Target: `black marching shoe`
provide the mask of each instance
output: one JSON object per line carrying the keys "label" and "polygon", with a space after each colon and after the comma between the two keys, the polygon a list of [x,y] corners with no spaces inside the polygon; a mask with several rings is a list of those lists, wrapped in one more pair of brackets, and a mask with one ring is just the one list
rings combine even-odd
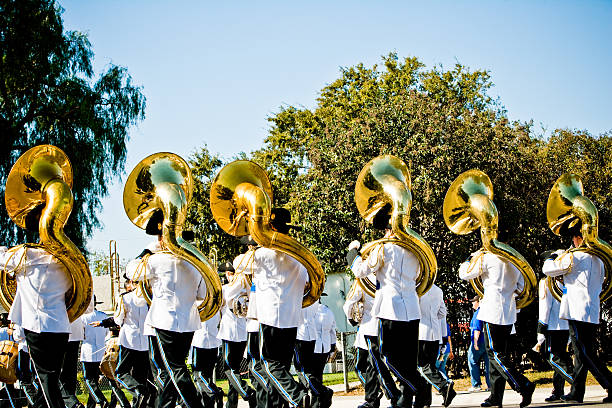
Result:
{"label": "black marching shoe", "polygon": [[444,398],[443,405],[447,408],[451,403],[454,398],[457,394],[455,390],[454,389],[454,384],[451,382],[446,388],[444,393],[443,394]]}
{"label": "black marching shoe", "polygon": [[378,400],[376,403],[372,402],[367,402],[367,401],[357,407],[358,408],[379,408],[380,404]]}
{"label": "black marching shoe", "polygon": [[493,403],[488,399],[486,399],[482,404],[481,402],[481,407],[497,407],[502,408],[502,404],[501,403],[499,404]]}
{"label": "black marching shoe", "polygon": [[531,404],[532,400],[532,397],[536,387],[535,383],[531,382],[529,382],[525,389],[523,393],[521,393],[522,397],[522,400],[520,404],[520,408],[522,408],[526,407]]}
{"label": "black marching shoe", "polygon": [[566,402],[570,402],[583,403],[583,398],[578,398],[574,396],[570,393],[571,394],[567,394],[560,397],[562,401]]}
{"label": "black marching shoe", "polygon": [[562,401],[561,396],[553,393],[552,395],[546,398],[545,397],[545,402],[555,402]]}
{"label": "black marching shoe", "polygon": [[608,392],[608,396],[603,399],[602,403],[611,403],[612,401],[612,394],[609,390]]}

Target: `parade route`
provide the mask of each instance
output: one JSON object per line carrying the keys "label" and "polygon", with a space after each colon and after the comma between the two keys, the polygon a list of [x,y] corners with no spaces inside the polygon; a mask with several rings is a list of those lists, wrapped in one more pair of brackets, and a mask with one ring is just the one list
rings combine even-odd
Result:
{"label": "parade route", "polygon": [[[605,407],[612,406],[612,404],[603,404],[602,400],[607,395],[604,389],[599,386],[587,386],[584,403],[580,404],[562,403],[564,402],[546,403],[544,399],[551,395],[552,388],[548,387],[538,387],[533,396],[533,402],[529,407],[569,407],[590,406]],[[489,394],[489,392],[475,392],[469,393],[465,391],[460,391],[452,403],[451,407],[463,408],[472,407],[479,407]],[[359,405],[364,402],[363,395],[345,396],[341,396],[335,395],[333,401],[332,408],[355,408]],[[518,407],[521,399],[519,394],[510,389],[506,389],[504,397],[504,407]],[[434,393],[432,407],[442,407],[442,397]],[[381,401],[381,408],[386,408],[390,406],[388,400],[383,398]],[[331,387],[337,392],[343,390],[343,385],[339,384]],[[239,408],[248,408],[248,404],[241,400],[239,403]]]}

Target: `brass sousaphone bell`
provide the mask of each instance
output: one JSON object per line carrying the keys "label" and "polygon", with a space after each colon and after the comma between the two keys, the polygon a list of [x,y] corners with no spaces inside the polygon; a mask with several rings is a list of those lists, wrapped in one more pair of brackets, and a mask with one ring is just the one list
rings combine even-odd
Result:
{"label": "brass sousaphone bell", "polygon": [[[26,219],[39,211],[38,222],[38,230],[41,244],[25,244],[26,247],[41,247],[58,259],[65,267],[72,283],[72,289],[66,298],[68,318],[71,322],[77,319],[88,309],[92,296],[92,277],[86,259],[77,247],[64,233],[64,227],[72,210],[73,204],[72,184],[73,178],[72,168],[69,159],[61,149],[50,145],[40,145],[27,150],[13,166],[7,178],[5,196],[5,203],[10,218],[21,228],[26,228]],[[0,270],[0,303],[8,311],[14,299],[16,287],[14,279],[6,271]],[[20,247],[13,247],[10,251]]]}
{"label": "brass sousaphone bell", "polygon": [[[430,245],[417,233],[408,227],[412,200],[410,173],[406,164],[400,159],[391,155],[384,155],[375,158],[366,164],[358,176],[355,189],[355,200],[359,212],[364,219],[371,223],[378,212],[390,206],[391,210],[390,218],[391,228],[395,237],[379,239],[366,244],[361,251],[361,256],[365,259],[373,249],[385,243],[393,243],[401,246],[412,252],[419,259],[420,273],[417,278],[416,291],[420,297],[429,290],[435,281],[437,272],[437,260]],[[376,287],[370,279],[361,279],[356,280],[367,294],[375,296]]]}
{"label": "brass sousaphone bell", "polygon": [[245,160],[239,160],[228,164],[219,171],[212,184],[210,192],[210,205],[213,216],[218,224],[225,232],[238,237],[248,235],[259,245],[285,253],[293,257],[305,267],[309,276],[309,283],[302,302],[302,307],[307,307],[319,299],[324,288],[325,276],[320,263],[312,253],[291,236],[274,231],[271,226],[270,221],[272,206],[272,188],[268,176],[260,166],[253,162]]}
{"label": "brass sousaphone bell", "polygon": [[[461,174],[453,181],[446,194],[443,205],[443,214],[447,227],[454,233],[460,235],[469,234],[480,227],[483,250],[497,255],[509,261],[520,271],[524,278],[524,288],[516,297],[516,307],[520,309],[528,305],[535,299],[536,283],[536,275],[526,259],[512,247],[497,240],[498,232],[498,212],[493,200],[493,187],[490,179],[483,171],[472,169]],[[470,281],[475,291],[482,297],[484,292],[482,281],[479,277]]]}
{"label": "brass sousaphone bell", "polygon": [[[582,222],[581,230],[584,241],[580,247],[570,249],[569,252],[582,251],[595,255],[603,261],[605,268],[605,276],[600,297],[602,301],[609,299],[612,294],[612,246],[598,237],[598,211],[590,199],[585,196],[581,179],[575,174],[566,173],[559,177],[551,189],[547,203],[547,219],[551,230],[557,235],[561,235],[562,227],[570,228]],[[563,293],[561,288],[556,284],[557,280],[547,276],[547,284],[553,296],[560,301]]]}
{"label": "brass sousaphone bell", "polygon": [[189,204],[192,198],[193,182],[190,168],[186,161],[176,154],[164,152],[160,152],[149,156],[136,165],[128,177],[124,188],[123,199],[125,212],[131,221],[140,228],[145,229],[152,216],[159,211],[163,211],[162,236],[162,246],[170,252],[192,264],[200,273],[206,285],[206,296],[203,302],[197,307],[202,321],[208,320],[217,313],[222,303],[221,282],[217,273],[205,255],[181,236]]}

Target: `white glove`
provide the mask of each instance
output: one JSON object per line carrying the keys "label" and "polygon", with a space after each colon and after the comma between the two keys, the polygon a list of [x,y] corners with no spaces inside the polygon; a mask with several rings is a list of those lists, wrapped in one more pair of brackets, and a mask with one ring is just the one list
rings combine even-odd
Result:
{"label": "white glove", "polygon": [[353,249],[357,250],[359,249],[361,245],[359,241],[358,240],[354,240],[349,244],[348,249],[348,250],[352,250]]}

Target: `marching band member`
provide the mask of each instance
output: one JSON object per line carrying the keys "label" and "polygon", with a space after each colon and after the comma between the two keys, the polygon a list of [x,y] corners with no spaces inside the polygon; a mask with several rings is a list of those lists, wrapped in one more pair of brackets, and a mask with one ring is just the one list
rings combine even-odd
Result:
{"label": "marching band member", "polygon": [[240,368],[246,347],[247,336],[246,325],[246,318],[238,317],[232,308],[234,300],[249,293],[250,287],[247,283],[245,273],[235,273],[232,263],[226,262],[220,266],[219,271],[225,271],[229,282],[228,284],[223,285],[223,294],[224,304],[221,310],[221,319],[218,336],[223,341],[223,356],[226,369],[225,372],[227,376],[230,386],[227,397],[227,408],[236,408],[238,403],[238,396],[249,402],[249,406],[252,408],[256,406],[255,394],[255,390],[247,385],[240,375]]}
{"label": "marching band member", "polygon": [[571,238],[574,251],[558,251],[550,258],[544,262],[543,271],[547,276],[563,276],[565,289],[561,299],[559,317],[567,321],[575,359],[572,384],[570,393],[561,397],[565,401],[583,402],[587,372],[590,371],[603,388],[607,390],[608,396],[604,399],[604,403],[612,402],[612,375],[605,364],[605,360],[598,358],[594,341],[600,316],[600,295],[604,278],[604,265],[600,258],[581,249],[583,239],[581,231],[582,223],[570,228],[563,228],[562,236]]}
{"label": "marching band member", "polygon": [[95,302],[95,295],[92,300],[93,310],[81,316],[85,333],[81,348],[80,356],[80,360],[82,364],[83,376],[89,393],[86,408],[95,408],[96,404],[103,406],[108,402],[106,398],[99,387],[100,368],[100,364],[105,351],[105,338],[107,333],[107,329],[103,327],[90,325],[90,323],[101,321],[108,317],[106,314],[96,309],[95,305],[103,302]]}
{"label": "marching band member", "polygon": [[[313,373],[312,377],[317,379],[323,388],[318,393],[313,395],[312,408],[328,408],[332,406],[333,389],[323,386],[323,373],[325,365],[330,357],[336,350],[336,324],[334,316],[330,309],[318,301],[313,304],[317,306],[314,316],[314,322],[316,337],[315,346],[313,354]],[[321,296],[327,296],[324,292]]]}
{"label": "marching band member", "polygon": [[[350,290],[343,307],[344,312],[352,325],[359,325],[355,343],[357,350],[357,362],[355,367],[358,377],[364,386],[366,402],[357,408],[378,408],[380,404],[381,394],[380,390],[381,386],[387,398],[392,401],[398,400],[400,394],[391,375],[380,354],[378,347],[378,320],[372,314],[372,309],[374,298],[364,291],[359,284],[354,283]],[[349,246],[349,252],[347,256],[347,261],[350,266],[358,255],[359,241],[353,241]],[[356,320],[354,305],[361,301],[364,306],[359,324]],[[376,281],[375,275],[369,275],[367,279]]]}
{"label": "marching band member", "polygon": [[265,407],[268,393],[271,391],[269,382],[261,361],[259,342],[259,323],[257,319],[256,292],[256,283],[253,274],[253,262],[254,252],[257,247],[257,243],[249,236],[245,236],[240,239],[241,243],[247,245],[248,249],[246,253],[238,255],[233,261],[233,265],[236,271],[250,275],[252,278],[252,282],[249,295],[246,330],[247,332],[247,356],[249,360],[249,371],[251,383],[255,390],[256,401],[258,407]]}
{"label": "marching band member", "polygon": [[190,355],[190,361],[196,386],[206,408],[213,408],[216,403],[217,408],[221,408],[223,404],[223,391],[213,381],[213,372],[218,359],[219,349],[223,342],[218,338],[218,331],[220,320],[220,311],[211,318],[201,323],[201,328],[194,333]]}
{"label": "marching band member", "polygon": [[485,343],[490,364],[491,395],[480,405],[484,407],[497,406],[501,408],[506,380],[510,383],[511,387],[522,396],[521,407],[527,407],[531,402],[532,396],[536,386],[509,363],[508,342],[517,314],[515,294],[522,290],[524,283],[524,278],[518,269],[506,259],[487,251],[479,251],[473,253],[471,259],[461,264],[459,271],[459,278],[466,280],[481,277],[484,290],[483,298],[480,302],[478,317],[484,324]]}
{"label": "marching band member", "polygon": [[416,396],[415,407],[431,406],[432,402],[432,385],[444,398],[443,405],[448,406],[456,395],[453,387],[453,383],[442,375],[436,367],[436,363],[439,352],[439,347],[443,336],[441,322],[445,320],[447,312],[443,297],[443,292],[435,283],[419,300],[421,316],[419,327],[418,367],[419,371],[428,384],[419,391]]}
{"label": "marching band member", "polygon": [[[307,389],[293,379],[289,371],[296,341],[297,328],[300,324],[303,294],[308,278],[306,268],[294,258],[289,255],[270,248],[260,247],[254,251],[253,262],[254,280],[257,294],[256,311],[260,326],[260,349],[262,362],[270,383],[277,392],[271,392],[268,396],[267,407],[274,408],[281,406],[281,396],[293,407],[308,408],[310,403]],[[273,229],[278,232],[288,234],[290,227],[290,214],[288,210],[275,207],[272,211],[271,224]]]}
{"label": "marching band member", "polygon": [[[17,291],[9,313],[9,319],[23,329],[30,355],[40,382],[40,392],[33,405],[37,407],[65,408],[59,384],[59,377],[70,331],[70,325],[65,300],[71,286],[69,275],[64,265],[42,247],[20,246],[7,251],[6,247],[0,247],[0,263],[8,273],[14,273],[17,281]],[[26,219],[26,224],[31,231],[38,231],[38,221],[32,212]],[[44,308],[37,306],[44,303]]]}
{"label": "marching band member", "polygon": [[569,339],[569,326],[567,320],[559,318],[560,306],[560,302],[556,300],[550,292],[545,279],[541,279],[539,283],[539,307],[538,338],[543,337],[545,346],[544,356],[553,369],[553,390],[551,395],[544,400],[550,402],[560,401],[564,394],[564,385],[566,380],[570,385],[573,381],[573,366],[571,358],[567,350],[567,346]]}
{"label": "marching band member", "polygon": [[[144,323],[151,327],[157,337],[149,337],[150,341],[156,343],[158,355],[163,363],[163,367],[158,367],[172,380],[165,382],[157,401],[157,408],[173,408],[178,395],[189,408],[202,407],[197,391],[189,373],[186,362],[194,333],[200,326],[200,318],[197,308],[196,301],[204,299],[206,292],[205,284],[201,275],[193,265],[169,252],[162,251],[131,261],[127,264],[126,273],[128,279],[137,282],[147,279],[151,286],[153,295],[150,308]],[[161,243],[163,213],[159,209],[147,223],[146,232],[150,235],[156,235]]]}
{"label": "marching band member", "polygon": [[[406,352],[406,350],[418,350],[418,333],[420,314],[418,296],[416,290],[416,280],[420,269],[417,257],[410,251],[394,243],[384,243],[372,251],[366,260],[356,255],[351,267],[356,277],[365,278],[375,272],[377,280],[377,288],[372,311],[373,316],[378,318],[378,336],[380,351],[388,368],[399,380],[401,393],[398,399],[392,402],[394,407],[411,407],[413,398],[424,382],[417,370],[416,352]],[[389,226],[390,214],[382,208],[373,219],[373,227],[380,230],[385,230],[385,237],[395,236]]]}
{"label": "marching band member", "polygon": [[134,408],[144,407],[146,400],[154,393],[147,381],[152,378],[150,368],[147,337],[144,335],[145,321],[149,308],[145,299],[137,287],[127,279],[126,286],[127,291],[119,295],[116,309],[112,321],[121,328],[119,334],[119,355],[115,374],[119,383],[133,394],[133,404]]}
{"label": "marching band member", "polygon": [[60,385],[63,398],[66,408],[78,408],[83,407],[76,396],[77,386],[77,378],[79,354],[79,350],[81,343],[84,338],[85,328],[82,320],[78,318],[71,323],[70,328],[70,333],[67,347],[65,352],[60,375]]}
{"label": "marching band member", "polygon": [[294,349],[293,363],[299,378],[303,385],[311,390],[313,394],[318,394],[322,389],[322,384],[319,384],[317,379],[311,377],[314,373],[313,366],[313,355],[317,336],[314,322],[318,303],[316,302],[302,310],[301,320],[296,333],[296,341]]}

